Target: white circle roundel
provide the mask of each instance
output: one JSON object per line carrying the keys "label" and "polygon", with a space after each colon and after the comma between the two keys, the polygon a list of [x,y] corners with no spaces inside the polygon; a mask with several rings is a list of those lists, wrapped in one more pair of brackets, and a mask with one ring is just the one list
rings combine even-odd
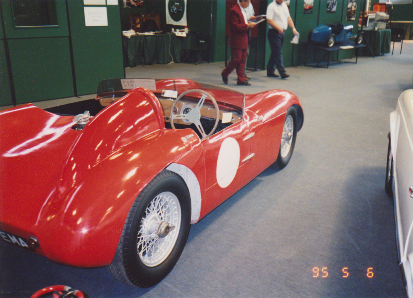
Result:
{"label": "white circle roundel", "polygon": [[225,188],[232,182],[235,177],[239,165],[240,157],[240,148],[238,142],[234,138],[230,137],[224,140],[221,146],[218,157],[216,173],[217,181],[221,188]]}

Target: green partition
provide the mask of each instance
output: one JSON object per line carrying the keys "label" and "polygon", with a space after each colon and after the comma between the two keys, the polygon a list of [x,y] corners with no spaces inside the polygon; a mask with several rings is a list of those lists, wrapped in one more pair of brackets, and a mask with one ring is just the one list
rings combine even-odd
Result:
{"label": "green partition", "polygon": [[8,42],[10,54],[10,59],[12,67],[13,79],[17,104],[66,97],[74,96],[69,46],[69,40],[65,37],[56,37],[54,38],[11,39]]}
{"label": "green partition", "polygon": [[[2,22],[0,22],[0,88],[1,92],[0,101],[0,106],[5,105],[11,105],[12,103],[12,96],[10,88],[9,73],[7,65],[6,55],[5,42],[4,38]],[[1,16],[0,14],[0,18],[1,20]],[[0,8],[1,10],[1,5]]]}
{"label": "green partition", "polygon": [[[353,25],[353,34],[357,36],[358,29],[359,13],[363,8],[364,3],[363,0],[358,0],[356,1],[357,5],[357,8],[355,16],[355,20],[347,20],[347,14],[348,0],[344,0],[344,3],[342,13],[342,21],[344,25]],[[348,50],[344,51],[340,51],[338,57],[338,59],[342,59],[354,57],[355,55],[355,50]]]}
{"label": "green partition", "polygon": [[[12,96],[10,87],[10,83],[8,69],[7,64],[5,47],[5,43],[4,39],[0,38],[0,88],[1,92],[0,101],[0,106],[7,105],[11,105],[12,103]],[[0,32],[0,35],[4,35],[3,34],[2,28]],[[0,26],[1,27],[1,23]]]}
{"label": "green partition", "polygon": [[[225,48],[226,38],[225,34],[226,18],[226,5],[225,1],[219,0],[211,0],[211,3],[213,11],[212,16],[213,16],[212,21],[211,43],[210,47],[211,53],[210,57],[211,57],[210,61],[225,61]],[[230,52],[230,50],[227,54],[229,58]]]}
{"label": "green partition", "polygon": [[[318,21],[318,25],[322,24],[326,25],[330,23],[342,22],[342,19],[343,3],[348,0],[338,1],[337,0],[336,11],[334,12],[327,12],[327,0],[320,0],[320,7]],[[338,52],[334,52],[331,58],[332,60],[336,60],[338,57]],[[320,58],[322,57],[318,57],[316,58]]]}
{"label": "green partition", "polygon": [[413,19],[413,4],[400,4],[396,5],[393,5],[393,11],[392,20],[395,21],[412,21]]}
{"label": "green partition", "polygon": [[[96,6],[84,5],[84,0],[68,0],[69,17],[73,55],[73,62],[76,81],[77,95],[82,95],[96,93],[96,88],[100,80],[111,78],[122,78],[125,76],[123,63],[122,38],[119,5],[110,5]],[[105,7],[107,11],[108,26],[86,26],[84,8],[86,7]]]}
{"label": "green partition", "polygon": [[[309,32],[313,29],[319,24],[318,20],[320,9],[320,0],[314,0],[314,4],[313,6],[312,13],[304,13],[304,0],[297,0],[297,8],[295,18],[295,25],[297,29],[300,34],[300,41],[307,41]],[[298,45],[294,47],[294,52],[292,65],[300,65],[304,64],[304,58],[305,50],[303,45]],[[308,57],[311,57],[312,53],[310,48],[309,50]]]}
{"label": "green partition", "polygon": [[[55,0],[55,4],[49,12],[53,20],[53,25],[19,24],[14,17],[13,2],[9,0],[1,0],[1,4],[4,29],[5,34],[4,38],[8,45],[9,61],[11,68],[16,104],[65,97],[74,96],[74,89],[72,76],[71,59],[69,47],[69,34],[65,0]],[[26,6],[33,3],[25,1]],[[7,64],[7,62],[0,62],[1,65]],[[8,59],[7,55],[0,56]],[[3,66],[2,67],[1,72],[4,73]]]}

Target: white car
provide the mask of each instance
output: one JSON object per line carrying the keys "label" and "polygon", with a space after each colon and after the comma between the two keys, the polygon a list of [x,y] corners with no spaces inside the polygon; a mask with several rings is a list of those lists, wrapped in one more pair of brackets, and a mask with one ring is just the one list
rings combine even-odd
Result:
{"label": "white car", "polygon": [[387,158],[387,163],[385,187],[387,193],[394,198],[395,217],[396,225],[396,238],[399,260],[406,290],[409,297],[413,297],[413,272],[412,274],[413,262],[413,139],[413,89],[402,92],[398,99],[396,110],[390,114],[390,123],[389,144]]}

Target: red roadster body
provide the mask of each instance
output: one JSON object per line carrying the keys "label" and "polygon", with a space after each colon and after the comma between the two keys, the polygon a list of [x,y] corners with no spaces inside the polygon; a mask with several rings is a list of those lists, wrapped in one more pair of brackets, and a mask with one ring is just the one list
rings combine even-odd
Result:
{"label": "red roadster body", "polygon": [[256,94],[246,95],[227,89],[182,79],[151,80],[133,79],[115,79],[101,82],[98,98],[43,110],[29,103],[0,112],[0,193],[0,235],[3,240],[34,251],[56,262],[81,267],[95,267],[108,265],[114,276],[129,284],[145,287],[154,285],[171,271],[182,251],[188,235],[190,224],[198,221],[271,165],[282,169],[291,158],[297,133],[303,125],[303,110],[297,97],[288,91],[272,90]]}

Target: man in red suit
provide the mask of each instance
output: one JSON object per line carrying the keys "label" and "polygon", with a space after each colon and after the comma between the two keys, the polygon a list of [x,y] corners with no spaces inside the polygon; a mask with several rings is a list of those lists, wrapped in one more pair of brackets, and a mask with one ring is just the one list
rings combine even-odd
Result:
{"label": "man in red suit", "polygon": [[230,30],[229,41],[229,45],[232,51],[232,58],[225,69],[221,73],[223,81],[226,85],[228,82],[228,76],[235,68],[237,73],[237,85],[251,85],[245,78],[245,67],[247,55],[248,43],[248,30],[256,26],[256,23],[249,23],[247,18],[246,9],[250,3],[250,0],[240,0],[231,10],[229,16],[229,26]]}

